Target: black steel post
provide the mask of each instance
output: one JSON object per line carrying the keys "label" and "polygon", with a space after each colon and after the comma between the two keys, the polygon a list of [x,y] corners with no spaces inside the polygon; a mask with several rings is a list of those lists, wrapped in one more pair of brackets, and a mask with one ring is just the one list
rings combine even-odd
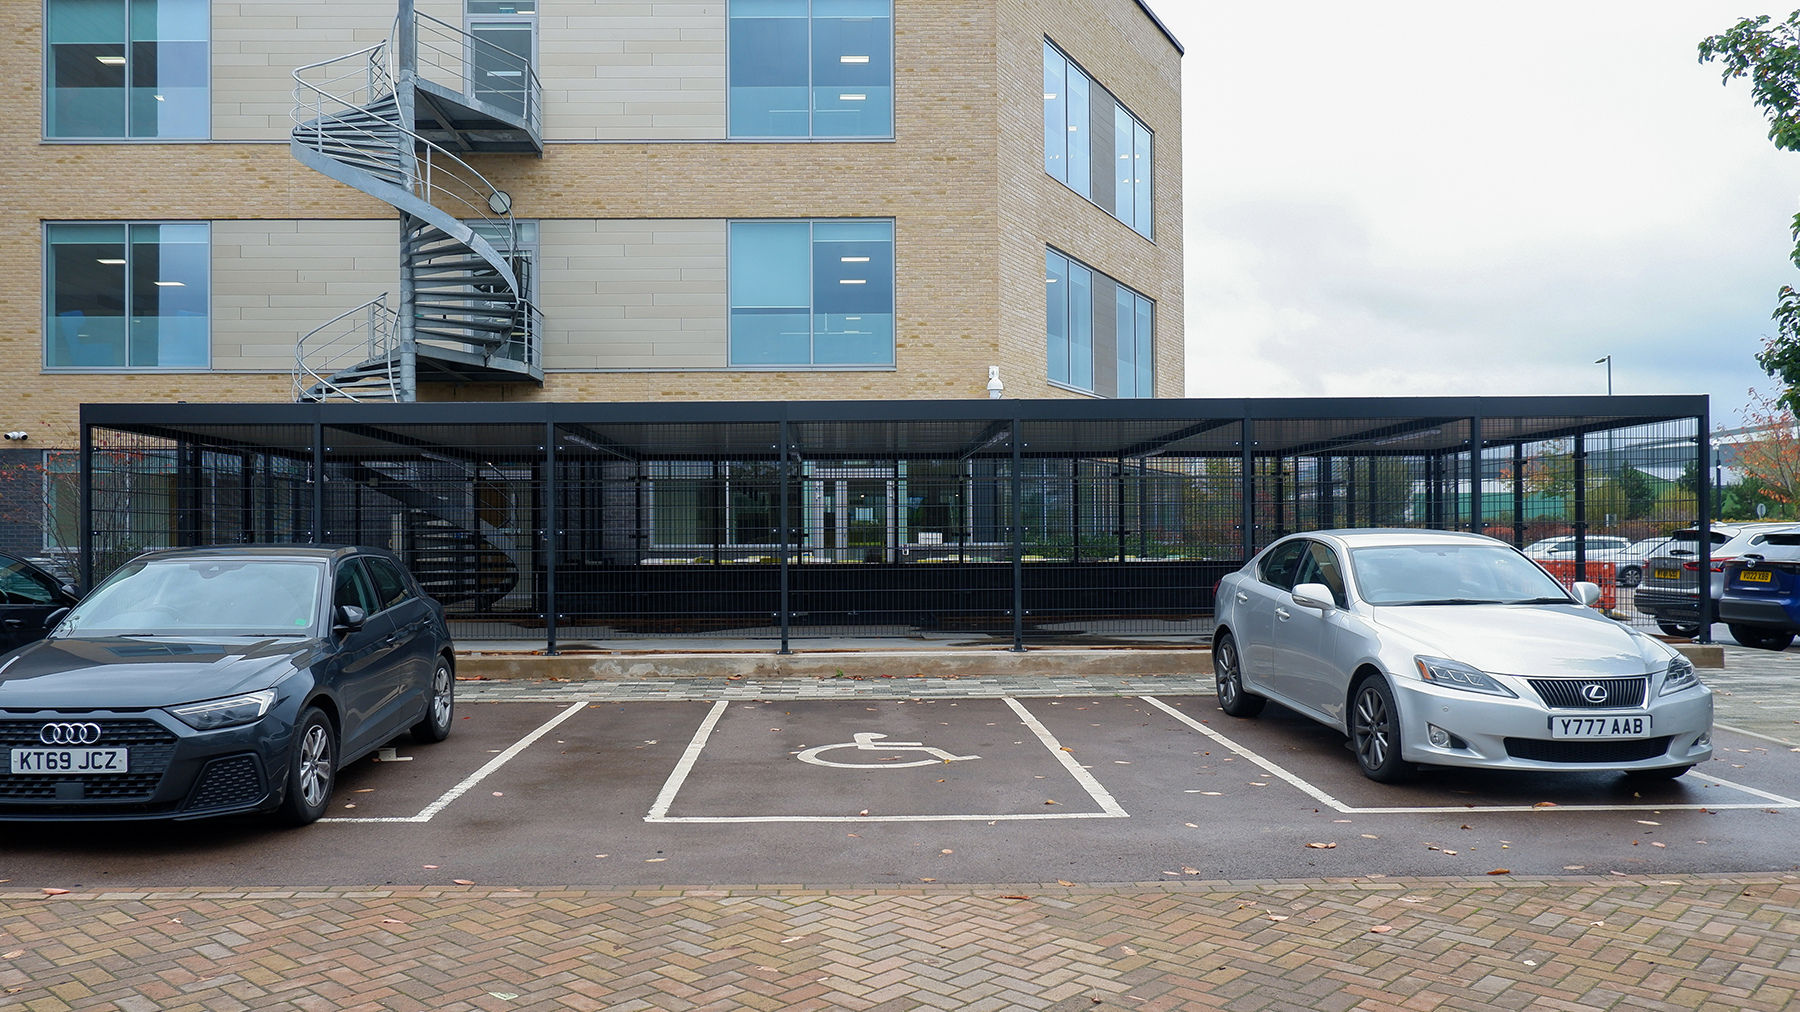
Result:
{"label": "black steel post", "polygon": [[1247,562],[1256,553],[1255,514],[1255,487],[1253,442],[1254,420],[1246,413],[1242,422],[1240,445],[1240,517],[1241,545],[1243,560]]}
{"label": "black steel post", "polygon": [[1577,432],[1574,437],[1574,451],[1572,455],[1575,543],[1575,580],[1586,581],[1586,502],[1585,433]]}
{"label": "black steel post", "polygon": [[780,463],[778,470],[778,514],[777,521],[779,556],[779,594],[778,607],[780,634],[780,655],[790,654],[790,541],[789,521],[790,446],[788,422],[784,417],[779,423],[778,432]]}
{"label": "black steel post", "polygon": [[1013,541],[1013,639],[1012,652],[1023,652],[1023,613],[1024,605],[1023,582],[1023,516],[1022,493],[1023,485],[1021,469],[1022,454],[1020,420],[1016,415],[1012,421],[1012,430],[1010,434],[1012,455],[1011,470],[1012,499],[1011,508],[1011,521]]}
{"label": "black steel post", "polygon": [[1699,564],[1697,594],[1699,627],[1695,642],[1712,643],[1711,630],[1715,615],[1711,586],[1712,558],[1711,528],[1712,524],[1712,500],[1713,492],[1706,463],[1711,457],[1710,430],[1710,399],[1698,420],[1696,481],[1699,498],[1698,520],[1699,538]]}
{"label": "black steel post", "polygon": [[1356,513],[1357,500],[1355,487],[1356,473],[1356,457],[1347,457],[1344,464],[1345,470],[1345,475],[1343,482],[1345,489],[1345,527],[1350,528],[1357,528]]}
{"label": "black steel post", "polygon": [[322,423],[315,422],[313,426],[313,463],[310,543],[322,543],[325,503],[324,498],[325,462],[324,427]]}
{"label": "black steel post", "polygon": [[84,593],[93,588],[94,560],[93,473],[93,456],[92,425],[82,424],[80,431],[79,442],[78,509],[80,521],[77,538],[78,545],[80,590]]}
{"label": "black steel post", "polygon": [[1525,484],[1524,477],[1525,461],[1522,443],[1515,442],[1513,449],[1513,473],[1512,484],[1514,543],[1515,547],[1523,548],[1525,544]]}
{"label": "black steel post", "polygon": [[545,588],[546,655],[557,656],[558,608],[556,579],[559,553],[558,525],[561,517],[557,454],[557,434],[554,421],[546,421],[544,429],[544,458],[545,477],[542,484],[544,500],[543,517],[544,522]]}
{"label": "black steel post", "polygon": [[1478,534],[1485,534],[1483,491],[1483,456],[1482,415],[1476,414],[1470,418],[1470,433],[1469,437],[1471,458],[1470,493],[1468,517],[1470,532]]}
{"label": "black steel post", "polygon": [[1318,459],[1316,479],[1316,524],[1319,529],[1333,529],[1337,527],[1336,517],[1335,486],[1332,458],[1329,454],[1323,454]]}
{"label": "black steel post", "polygon": [[1125,504],[1127,487],[1125,472],[1125,459],[1121,457],[1116,460],[1116,503],[1115,510],[1117,526],[1116,536],[1117,544],[1117,562],[1124,563],[1127,553],[1127,540],[1129,533],[1126,524]]}

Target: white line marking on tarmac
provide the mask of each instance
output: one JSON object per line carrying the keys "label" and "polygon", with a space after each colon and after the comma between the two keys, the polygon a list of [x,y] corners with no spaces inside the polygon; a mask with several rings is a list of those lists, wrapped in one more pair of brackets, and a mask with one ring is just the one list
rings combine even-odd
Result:
{"label": "white line marking on tarmac", "polygon": [[1715,729],[1725,730],[1732,733],[1751,737],[1790,747],[1795,747],[1797,743],[1789,740],[1721,723],[1715,721],[1714,725]]}
{"label": "white line marking on tarmac", "polygon": [[669,816],[668,811],[728,705],[726,700],[717,701],[697,731],[644,819],[651,823],[712,824],[737,823],[875,823],[879,822],[1022,821],[1116,818],[1129,818],[1128,814],[1088,771],[1082,768],[1051,733],[1019,703],[1010,697],[1001,697],[1101,808],[1099,812],[1037,813],[944,815],[824,816]]}
{"label": "white line marking on tarmac", "polygon": [[504,751],[500,753],[479,769],[451,788],[416,815],[408,817],[346,818],[322,818],[320,822],[337,823],[427,823],[448,805],[539,739],[589,705],[587,698],[576,702]]}
{"label": "white line marking on tarmac", "polygon": [[1700,810],[1715,811],[1739,809],[1800,808],[1799,801],[1693,771],[1684,776],[1768,800],[1761,803],[1681,804],[1638,804],[1556,805],[1546,808],[1530,805],[1384,807],[1355,807],[1345,804],[1301,778],[1156,698],[1144,696],[1139,698],[1164,711],[1228,749],[1260,766],[1272,776],[1282,779],[1321,803],[1345,814],[1412,814],[1589,811],[1659,811]]}

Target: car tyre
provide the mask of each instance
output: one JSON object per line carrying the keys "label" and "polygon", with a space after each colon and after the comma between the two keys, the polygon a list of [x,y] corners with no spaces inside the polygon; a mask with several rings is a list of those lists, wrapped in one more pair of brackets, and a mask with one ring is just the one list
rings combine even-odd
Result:
{"label": "car tyre", "polygon": [[325,713],[316,707],[307,707],[296,726],[293,745],[287,765],[287,783],[286,796],[276,814],[278,821],[291,826],[301,826],[317,821],[325,812],[334,786],[338,751],[335,729]]}
{"label": "car tyre", "polygon": [[1230,716],[1244,718],[1255,718],[1264,708],[1266,701],[1263,697],[1249,693],[1243,688],[1241,660],[1233,636],[1228,631],[1220,635],[1214,646],[1213,663],[1215,670],[1215,683],[1220,709]]}
{"label": "car tyre", "polygon": [[1626,566],[1618,573],[1618,583],[1622,586],[1629,588],[1634,588],[1640,585],[1642,581],[1642,569],[1637,566]]}
{"label": "car tyre", "polygon": [[1671,780],[1681,777],[1693,768],[1693,764],[1682,765],[1652,769],[1625,771],[1625,777],[1629,780],[1643,782]]}
{"label": "car tyre", "polygon": [[1731,634],[1742,646],[1775,651],[1783,651],[1793,644],[1795,637],[1793,632],[1769,628],[1729,624],[1727,627]]}
{"label": "car tyre", "polygon": [[434,743],[444,741],[450,735],[454,714],[454,676],[449,660],[440,656],[436,662],[427,698],[426,717],[411,727],[411,733],[415,740],[424,743]]}
{"label": "car tyre", "polygon": [[1411,779],[1417,772],[1417,767],[1401,759],[1401,739],[1398,712],[1391,689],[1382,676],[1372,675],[1358,683],[1352,697],[1350,720],[1351,743],[1361,770],[1368,779],[1384,783],[1399,783]]}
{"label": "car tyre", "polygon": [[1700,630],[1698,624],[1684,624],[1666,621],[1658,621],[1658,627],[1666,635],[1674,637],[1683,637],[1690,638],[1696,636]]}

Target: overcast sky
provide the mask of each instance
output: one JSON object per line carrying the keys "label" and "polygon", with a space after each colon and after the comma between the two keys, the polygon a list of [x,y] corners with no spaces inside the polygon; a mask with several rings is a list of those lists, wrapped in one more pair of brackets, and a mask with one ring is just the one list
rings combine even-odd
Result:
{"label": "overcast sky", "polygon": [[1800,282],[1787,260],[1800,155],[1775,151],[1743,81],[1723,86],[1716,66],[1697,63],[1696,44],[1747,15],[1788,11],[1713,0],[1531,0],[1500,6],[1433,0],[1149,0],[1184,46],[1188,396],[1602,394],[1607,371],[1593,360],[1611,353],[1615,393],[1711,393],[1716,422],[1732,420],[1751,386],[1774,387],[1754,364],[1780,285]]}

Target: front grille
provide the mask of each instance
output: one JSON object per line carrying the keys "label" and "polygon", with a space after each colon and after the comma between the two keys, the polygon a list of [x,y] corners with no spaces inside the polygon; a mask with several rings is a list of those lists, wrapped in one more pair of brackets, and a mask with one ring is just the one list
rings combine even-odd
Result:
{"label": "front grille", "polygon": [[1657,758],[1666,754],[1672,735],[1649,738],[1618,740],[1550,740],[1508,737],[1503,740],[1510,758],[1545,762],[1579,764],[1612,764],[1633,762]]}
{"label": "front grille", "polygon": [[[47,774],[11,775],[11,749],[44,747],[37,734],[46,719],[0,721],[0,760],[5,763],[0,781],[0,800],[57,799],[59,784],[82,783],[82,800],[144,800],[155,792],[169,766],[178,741],[176,735],[152,720],[97,720],[103,729],[98,745],[130,748],[130,772],[122,774]],[[80,715],[56,714],[57,721],[80,720]]]}
{"label": "front grille", "polygon": [[[1526,679],[1531,686],[1548,706],[1556,708],[1600,709],[1635,707],[1642,706],[1646,697],[1648,679],[1644,675],[1624,678],[1582,679]],[[1599,686],[1606,692],[1605,698],[1595,701],[1590,700],[1583,694],[1587,686]]]}
{"label": "front grille", "polygon": [[255,757],[247,754],[214,760],[208,764],[200,780],[200,784],[187,808],[193,810],[224,807],[248,803],[256,800],[264,794],[261,774]]}

